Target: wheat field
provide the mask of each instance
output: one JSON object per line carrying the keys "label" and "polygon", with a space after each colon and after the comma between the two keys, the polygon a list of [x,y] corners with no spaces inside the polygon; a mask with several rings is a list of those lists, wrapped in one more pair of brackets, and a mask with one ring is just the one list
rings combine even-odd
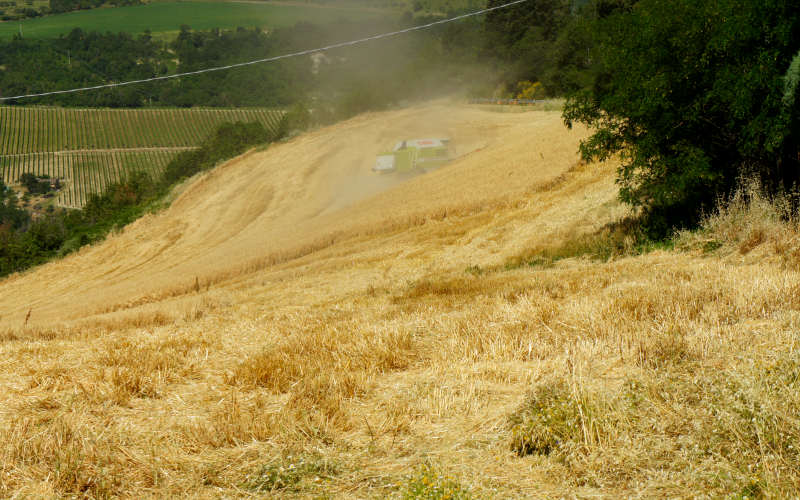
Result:
{"label": "wheat field", "polygon": [[[585,235],[597,234],[629,213],[616,200],[615,163],[581,164],[575,151],[586,130],[565,130],[557,111],[500,112],[440,102],[401,110],[368,114],[249,153],[180,186],[167,210],[143,218],[102,243],[0,283],[0,497],[250,498],[569,498],[792,497],[800,488],[797,333],[800,322],[800,231],[779,216],[779,204],[752,195],[710,216],[702,231],[678,235],[676,248],[639,255],[623,252],[605,261],[575,256],[540,266],[534,256]],[[375,156],[401,138],[450,136],[459,159],[435,171],[412,178],[374,177],[369,170]]]}

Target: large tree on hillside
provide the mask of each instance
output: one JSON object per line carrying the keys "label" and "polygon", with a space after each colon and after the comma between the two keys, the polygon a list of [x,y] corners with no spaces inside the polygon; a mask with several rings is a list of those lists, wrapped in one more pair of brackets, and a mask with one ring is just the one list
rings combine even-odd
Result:
{"label": "large tree on hillside", "polygon": [[618,173],[621,199],[644,210],[652,229],[663,233],[673,226],[691,223],[720,196],[730,192],[743,172],[758,175],[769,187],[790,186],[800,179],[797,85],[788,68],[800,48],[800,8],[794,0],[640,0],[633,8],[617,9],[596,22],[593,85],[568,99],[564,114],[567,125],[580,121],[594,128],[594,134],[582,144],[581,151],[586,159],[603,159],[619,153],[624,161]]}

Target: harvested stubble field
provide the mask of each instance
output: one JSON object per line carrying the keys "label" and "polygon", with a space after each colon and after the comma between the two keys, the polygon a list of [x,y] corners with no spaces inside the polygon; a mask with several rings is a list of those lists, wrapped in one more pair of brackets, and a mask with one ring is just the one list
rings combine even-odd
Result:
{"label": "harvested stubble field", "polygon": [[[627,214],[615,200],[614,164],[580,165],[574,151],[585,131],[565,131],[557,112],[500,113],[441,103],[405,110],[365,115],[243,156],[184,185],[169,209],[141,220],[93,248],[0,283],[0,430],[0,496],[247,497],[437,498],[588,497],[788,497],[800,489],[797,332],[800,325],[800,232],[777,216],[776,205],[754,196],[752,206],[739,201],[708,221],[703,232],[679,236],[677,248],[638,255],[624,248],[609,260],[539,258],[580,242],[609,240],[605,225]],[[396,182],[369,175],[372,158],[401,137],[451,135],[462,158],[432,173]]]}

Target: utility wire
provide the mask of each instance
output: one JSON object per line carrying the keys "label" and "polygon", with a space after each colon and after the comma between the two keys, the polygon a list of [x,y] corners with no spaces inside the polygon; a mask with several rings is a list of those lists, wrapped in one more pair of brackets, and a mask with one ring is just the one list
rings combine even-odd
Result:
{"label": "utility wire", "polygon": [[0,101],[5,101],[72,93],[132,85],[156,81],[172,79],[235,68],[264,63],[327,51],[338,48],[356,45],[371,41],[387,38],[411,32],[421,30],[498,10],[522,3],[528,0],[516,0],[497,6],[483,9],[454,17],[404,29],[322,47],[266,58],[199,70],[143,79],[78,88],[45,92],[8,97],[0,97]]}

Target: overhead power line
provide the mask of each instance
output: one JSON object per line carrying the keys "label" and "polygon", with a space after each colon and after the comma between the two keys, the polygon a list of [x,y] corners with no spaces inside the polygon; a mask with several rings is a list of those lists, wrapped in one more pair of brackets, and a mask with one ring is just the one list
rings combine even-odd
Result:
{"label": "overhead power line", "polygon": [[77,88],[6,97],[0,97],[0,101],[5,101],[72,93],[125,86],[172,79],[225,70],[257,64],[265,63],[327,51],[338,48],[356,45],[425,29],[498,10],[522,3],[528,0],[516,0],[504,4],[421,25],[350,41],[342,42],[326,46],[277,56],[221,66],[163,76]]}

